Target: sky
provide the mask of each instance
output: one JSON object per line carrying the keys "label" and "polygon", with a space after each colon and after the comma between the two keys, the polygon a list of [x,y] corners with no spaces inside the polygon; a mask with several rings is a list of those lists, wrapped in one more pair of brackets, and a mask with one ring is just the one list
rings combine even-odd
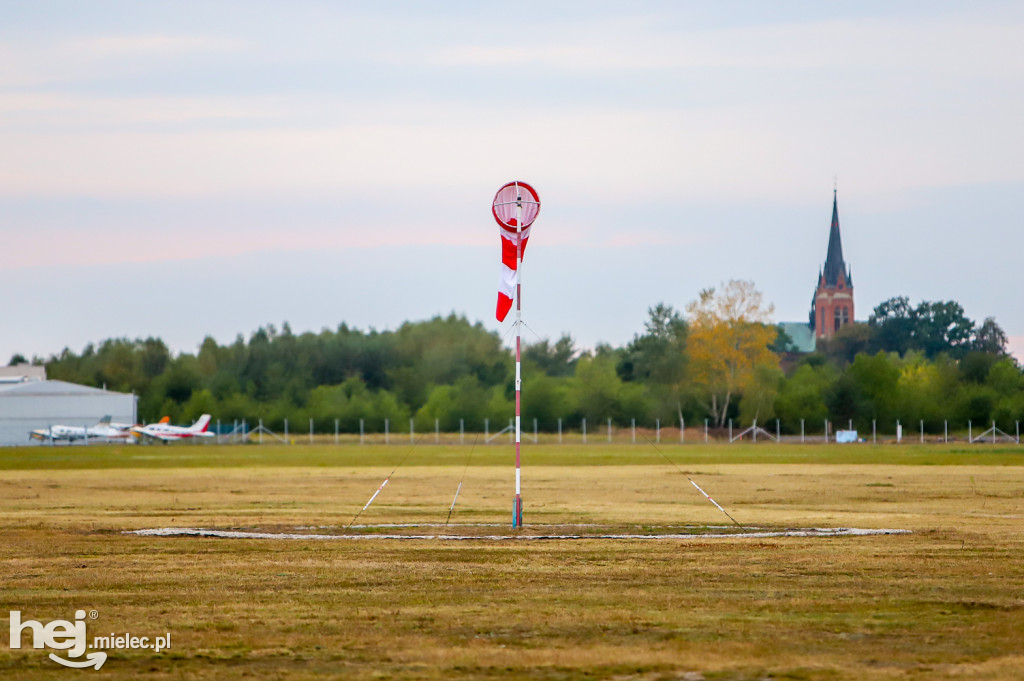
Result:
{"label": "sky", "polygon": [[206,335],[226,344],[268,323],[302,332],[347,325],[381,330],[454,312],[506,335],[511,323],[494,320],[500,241],[489,207],[496,190],[511,179],[531,182],[543,200],[523,269],[525,340],[572,335],[580,347],[625,343],[642,330],[648,309],[661,301],[681,310],[704,289],[732,279],[752,280],[782,321],[805,321],[828,240],[834,186],[837,190],[845,258],[853,271],[858,320],[890,296],[959,301],[974,321],[994,315],[1024,359],[1024,306],[1019,303],[1024,175],[1024,5],[1018,2],[477,2],[0,2],[0,364],[16,353],[44,356],[114,337],[161,337],[177,352],[195,352]]}

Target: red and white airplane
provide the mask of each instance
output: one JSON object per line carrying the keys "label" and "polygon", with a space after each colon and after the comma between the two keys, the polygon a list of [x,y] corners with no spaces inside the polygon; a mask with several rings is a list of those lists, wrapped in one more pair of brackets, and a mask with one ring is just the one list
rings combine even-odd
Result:
{"label": "red and white airplane", "polygon": [[187,427],[181,426],[176,426],[163,422],[146,426],[135,426],[130,429],[141,439],[145,437],[166,442],[199,437],[204,438],[215,437],[214,433],[207,431],[211,418],[210,414],[204,414],[192,425]]}

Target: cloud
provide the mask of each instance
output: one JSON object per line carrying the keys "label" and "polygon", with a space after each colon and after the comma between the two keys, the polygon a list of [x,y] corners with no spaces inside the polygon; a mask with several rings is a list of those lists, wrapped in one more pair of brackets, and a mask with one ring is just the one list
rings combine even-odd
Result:
{"label": "cloud", "polygon": [[911,68],[915,73],[941,74],[945,79],[975,75],[979,63],[1006,75],[1024,72],[1021,45],[1024,40],[1024,24],[1019,21],[980,20],[975,16],[949,16],[927,19],[857,19],[783,23],[717,28],[688,28],[642,16],[584,21],[572,26],[559,26],[559,41],[551,40],[550,31],[510,32],[488,36],[488,41],[439,46],[430,42],[389,57],[394,60],[403,55],[411,61],[425,60],[443,66],[479,67],[510,66],[538,66],[569,71],[594,71],[651,70],[661,73],[683,69],[749,69],[759,71],[836,71],[866,67],[887,71]]}
{"label": "cloud", "polygon": [[52,132],[134,131],[145,130],[156,132],[169,130],[172,125],[191,123],[198,130],[202,124],[219,125],[226,122],[236,125],[280,121],[295,112],[280,97],[166,96],[101,96],[62,92],[26,92],[0,93],[0,114],[6,118],[3,129],[29,131],[42,137]]}
{"label": "cloud", "polygon": [[1024,335],[1008,336],[1008,345],[1007,349],[1010,354],[1017,359],[1017,362],[1024,363]]}
{"label": "cloud", "polygon": [[231,52],[243,49],[247,45],[243,40],[225,38],[221,36],[187,35],[117,35],[99,36],[74,39],[57,48],[58,51],[73,51],[84,58],[117,59],[151,55],[170,55],[204,53]]}
{"label": "cloud", "polygon": [[162,60],[215,55],[244,50],[246,42],[231,38],[199,35],[130,34],[126,35],[87,36],[47,40],[11,40],[0,42],[0,88],[40,88],[57,84],[76,83],[119,76],[144,73]]}
{"label": "cloud", "polygon": [[[498,107],[435,104],[413,121],[379,103],[362,114],[378,113],[378,121],[316,126],[288,120],[285,108],[266,101],[218,99],[152,100],[78,100],[37,98],[18,104],[38,119],[74,117],[97,120],[109,112],[116,125],[100,129],[0,128],[0,194],[12,196],[178,197],[275,195],[296,197],[371,194],[400,201],[409,192],[431,189],[458,192],[475,186],[482,176],[497,182],[509,174],[557,183],[566,200],[619,203],[643,200],[754,198],[787,201],[804,195],[808,187],[828,183],[835,172],[862,193],[886,193],[906,188],[1024,180],[1024,138],[1004,136],[1015,120],[1014,110],[995,110],[982,117],[941,110],[922,120],[917,111],[893,112],[891,119],[863,104],[836,111],[812,110],[782,103],[751,110],[741,107],[680,110],[553,109],[509,112]],[[196,126],[153,128],[149,124],[191,120]],[[6,97],[0,104],[10,112],[15,103]]]}
{"label": "cloud", "polygon": [[[423,190],[467,191],[483,176],[497,181],[509,174],[542,179],[572,202],[724,200],[736,196],[790,202],[839,173],[844,184],[877,197],[915,187],[1024,180],[1024,137],[1010,134],[1024,114],[1024,94],[1004,84],[1017,81],[1024,66],[1024,28],[1016,16],[981,15],[833,20],[709,28],[685,25],[675,13],[639,13],[542,21],[530,32],[495,32],[479,42],[480,17],[454,17],[455,29],[423,30],[422,16],[389,16],[392,32],[368,34],[382,19],[337,15],[345,41],[318,27],[300,52],[307,68],[286,69],[297,76],[318,66],[354,85],[341,89],[331,77],[306,90],[288,92],[285,83],[255,78],[255,92],[213,93],[203,75],[227,53],[239,58],[240,74],[263,74],[265,50],[284,56],[300,37],[293,30],[274,43],[270,33],[235,30],[242,39],[215,33],[133,32],[0,43],[0,147],[0,195],[13,196],[173,197],[374,195],[392,200]],[[89,88],[90,78],[144,73],[155,65],[171,69],[177,81],[195,83],[187,94],[175,95],[150,78],[155,93]],[[402,73],[373,70],[379,64],[401,65]]]}

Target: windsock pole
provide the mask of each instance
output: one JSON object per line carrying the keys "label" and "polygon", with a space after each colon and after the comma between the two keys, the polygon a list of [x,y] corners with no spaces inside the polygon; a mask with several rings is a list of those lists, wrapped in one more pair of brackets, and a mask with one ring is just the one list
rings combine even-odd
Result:
{"label": "windsock pole", "polygon": [[523,216],[521,189],[516,185],[517,190],[516,207],[517,258],[516,296],[516,355],[515,378],[515,493],[513,519],[512,528],[522,528],[521,472],[520,465],[521,430],[521,306],[522,252],[522,214]]}

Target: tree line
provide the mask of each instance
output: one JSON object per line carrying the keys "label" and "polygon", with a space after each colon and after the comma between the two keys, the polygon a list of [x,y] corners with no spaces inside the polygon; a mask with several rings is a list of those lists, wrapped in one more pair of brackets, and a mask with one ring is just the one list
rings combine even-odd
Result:
{"label": "tree line", "polygon": [[[868,323],[847,326],[812,354],[792,353],[791,341],[771,320],[772,311],[751,282],[733,281],[702,291],[683,313],[661,303],[652,307],[643,329],[621,348],[603,344],[582,352],[570,336],[527,344],[523,352],[523,417],[528,429],[536,418],[539,429],[578,428],[582,420],[628,426],[634,418],[638,425],[698,423],[722,428],[731,419],[744,424],[781,420],[783,432],[799,432],[801,418],[813,429],[826,419],[868,430],[875,419],[882,431],[892,431],[896,420],[941,431],[944,419],[953,424],[1024,421],[1024,377],[1016,361],[1006,353],[1007,338],[993,318],[976,325],[956,301],[911,303],[906,297],[893,297],[875,307]],[[357,432],[362,419],[368,431],[381,430],[386,418],[397,431],[414,418],[417,430],[457,431],[461,420],[468,430],[480,430],[486,418],[496,431],[514,414],[514,355],[498,334],[453,313],[383,331],[354,329],[343,323],[334,330],[294,334],[288,324],[264,326],[223,346],[207,336],[196,353],[173,354],[161,339],[112,339],[32,361],[46,364],[48,377],[139,395],[139,418],[150,422],[168,415],[173,422],[189,422],[206,412],[223,421],[262,419],[267,428],[281,429],[285,419],[300,429],[312,418],[321,432],[333,432],[336,418],[342,432]]]}

